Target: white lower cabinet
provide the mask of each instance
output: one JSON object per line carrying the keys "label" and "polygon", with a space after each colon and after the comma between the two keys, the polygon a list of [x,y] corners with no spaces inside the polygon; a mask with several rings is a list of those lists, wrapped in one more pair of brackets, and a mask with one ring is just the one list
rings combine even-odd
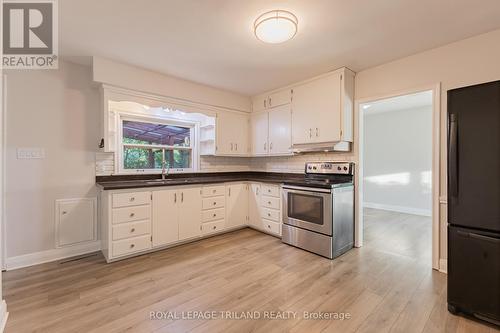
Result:
{"label": "white lower cabinet", "polygon": [[250,183],[249,200],[249,226],[257,229],[277,236],[281,236],[281,189],[279,185],[275,185],[255,183]]}
{"label": "white lower cabinet", "polygon": [[104,191],[100,193],[101,234],[102,252],[108,262],[125,258],[163,247],[170,246],[229,230],[233,230],[247,225],[264,232],[277,236],[281,235],[281,190],[279,185],[241,182],[199,187],[188,186],[166,187],[150,189]]}
{"label": "white lower cabinet", "polygon": [[247,222],[248,216],[248,184],[244,183],[237,183],[233,184],[226,184],[226,228],[231,228],[240,226],[244,226]]}
{"label": "white lower cabinet", "polygon": [[177,199],[177,189],[167,190],[156,191],[152,193],[153,221],[153,233],[152,242],[154,247],[166,245],[179,240],[179,225]]}
{"label": "white lower cabinet", "polygon": [[178,191],[180,192],[179,199],[180,199],[179,206],[179,240],[183,240],[201,236],[201,213],[202,209],[201,188],[190,188],[188,189],[182,189]]}

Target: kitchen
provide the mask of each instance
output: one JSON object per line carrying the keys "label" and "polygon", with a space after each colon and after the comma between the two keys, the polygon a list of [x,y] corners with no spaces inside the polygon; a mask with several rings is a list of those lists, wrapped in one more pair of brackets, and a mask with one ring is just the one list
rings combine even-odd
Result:
{"label": "kitchen", "polygon": [[[251,321],[150,321],[145,315],[151,311],[217,310],[224,311],[265,311],[279,308],[278,283],[259,290],[252,281],[264,281],[268,275],[299,285],[299,272],[308,271],[307,277],[314,280],[322,269],[333,269],[331,279],[364,269],[373,274],[381,270],[379,283],[353,273],[353,282],[341,278],[339,284],[353,289],[353,295],[334,287],[332,300],[320,306],[311,299],[301,307],[299,299],[282,310],[352,311],[365,298],[370,307],[349,321],[301,320],[280,323],[304,332],[325,327],[368,330],[379,318],[389,318],[379,330],[402,328],[411,295],[405,294],[401,312],[390,315],[379,308],[391,301],[390,292],[415,290],[422,281],[435,281],[440,295],[429,301],[430,310],[414,309],[415,313],[427,318],[415,326],[422,330],[434,325],[443,331],[447,320],[464,329],[491,327],[450,313],[445,321],[432,321],[446,303],[447,239],[447,91],[500,79],[500,69],[497,64],[499,27],[469,23],[479,28],[399,56],[391,52],[377,64],[354,66],[347,60],[278,80],[271,74],[267,80],[233,80],[234,91],[219,88],[227,77],[214,84],[195,83],[191,72],[171,76],[150,66],[94,50],[90,57],[61,57],[57,71],[5,71],[6,138],[4,250],[4,295],[13,331],[33,330],[37,323],[23,320],[21,303],[30,306],[30,300],[14,296],[20,292],[16,276],[33,269],[41,279],[43,270],[56,281],[66,281],[55,275],[58,270],[90,269],[81,279],[83,290],[69,283],[48,293],[56,306],[65,306],[64,297],[79,304],[71,295],[82,295],[94,310],[80,322],[70,321],[72,330],[113,329],[130,325],[138,331],[161,329],[175,331],[236,329],[258,324]],[[363,208],[359,204],[359,105],[368,101],[425,90],[433,93],[433,181],[432,248],[426,249],[433,259],[411,269],[411,259],[378,253],[386,262],[367,254],[372,235],[363,234]],[[255,36],[253,26],[262,10],[252,10],[249,43],[254,43],[261,54],[302,41],[309,28],[302,20],[308,9],[295,8],[297,35],[282,44],[264,44]],[[101,288],[113,288],[113,276],[129,290],[124,294],[126,307],[117,307]],[[92,5],[61,4],[61,26],[71,27],[72,10],[88,11]],[[61,331],[69,321],[51,316],[42,330]],[[227,281],[233,281],[228,290],[249,303],[238,304],[225,292],[216,293]],[[145,281],[149,279],[165,287],[156,301]],[[144,309],[133,308],[128,302],[144,291]],[[346,237],[336,237],[340,232],[324,232],[325,220],[329,231],[341,224]],[[497,7],[492,3],[489,13],[482,9],[479,15],[485,23]],[[169,287],[154,267],[178,283]],[[396,283],[404,271],[415,273],[408,281]],[[393,282],[394,291],[382,286],[383,278]],[[39,297],[44,297],[35,285],[25,286]],[[327,291],[326,285],[313,284],[315,292]],[[189,288],[198,285],[199,298],[189,293]],[[188,288],[173,298],[171,288]],[[83,54],[76,44],[71,44],[73,54]],[[259,87],[239,94],[251,83]],[[101,277],[93,284],[91,271]],[[360,296],[359,300],[351,304],[345,300]],[[66,30],[76,38],[81,31]],[[143,275],[138,274],[141,266],[148,267]],[[184,297],[195,297],[191,303],[183,301]],[[348,200],[331,199],[343,194]],[[342,207],[327,206],[342,201]],[[266,305],[266,290],[272,305]],[[132,316],[122,322],[117,316]],[[271,324],[261,321],[262,330]],[[44,113],[32,112],[42,106]],[[282,275],[274,269],[284,267]],[[100,307],[109,301],[109,309]],[[217,300],[224,303],[216,309]]]}

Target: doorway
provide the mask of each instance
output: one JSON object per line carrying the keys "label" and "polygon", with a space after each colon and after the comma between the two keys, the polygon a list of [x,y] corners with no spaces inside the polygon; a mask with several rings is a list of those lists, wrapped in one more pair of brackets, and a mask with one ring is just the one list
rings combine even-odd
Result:
{"label": "doorway", "polygon": [[[365,100],[358,102],[359,114],[359,167],[357,181],[358,187],[357,230],[356,235],[358,246],[365,245],[384,251],[390,251],[396,254],[414,258],[436,269],[439,269],[439,194],[438,190],[439,182],[439,108],[436,97],[440,90],[432,88]],[[390,240],[381,236],[391,234]]]}

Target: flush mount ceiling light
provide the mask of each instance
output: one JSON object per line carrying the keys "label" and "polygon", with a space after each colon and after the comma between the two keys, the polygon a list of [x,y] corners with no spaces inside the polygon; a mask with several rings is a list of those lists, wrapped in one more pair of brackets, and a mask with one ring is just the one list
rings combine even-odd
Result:
{"label": "flush mount ceiling light", "polygon": [[281,43],[291,39],[296,35],[298,26],[298,20],[296,16],[290,12],[283,10],[272,10],[261,15],[254,21],[254,32],[256,37],[263,42],[275,44]]}

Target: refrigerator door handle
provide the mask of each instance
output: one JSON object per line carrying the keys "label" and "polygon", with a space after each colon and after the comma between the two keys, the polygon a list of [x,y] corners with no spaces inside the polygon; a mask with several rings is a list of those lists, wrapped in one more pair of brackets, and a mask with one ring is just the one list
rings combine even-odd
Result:
{"label": "refrigerator door handle", "polygon": [[454,197],[458,197],[458,120],[456,114],[449,114],[449,154],[448,159],[449,159],[450,185],[451,195]]}
{"label": "refrigerator door handle", "polygon": [[465,237],[475,238],[481,240],[487,241],[495,243],[500,243],[500,239],[498,238],[491,237],[474,233],[469,233],[461,231],[457,231],[458,234]]}

